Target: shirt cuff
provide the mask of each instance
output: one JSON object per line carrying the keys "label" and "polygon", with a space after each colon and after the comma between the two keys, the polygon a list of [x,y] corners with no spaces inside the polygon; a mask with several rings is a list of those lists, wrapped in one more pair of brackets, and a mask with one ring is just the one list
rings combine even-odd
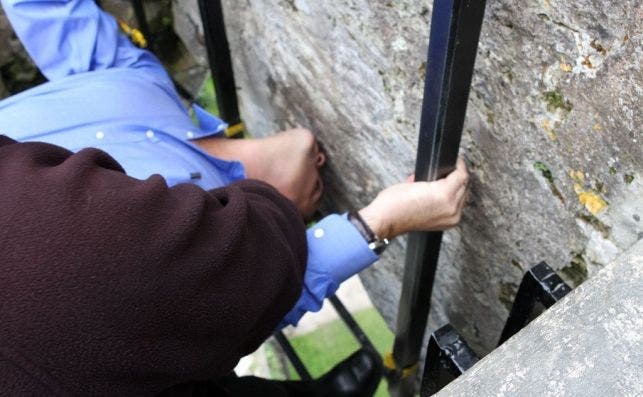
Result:
{"label": "shirt cuff", "polygon": [[307,230],[308,252],[307,268],[305,273],[302,294],[292,310],[287,314],[279,325],[279,329],[287,325],[296,325],[302,316],[307,312],[315,312],[320,310],[325,299],[334,294],[341,283],[375,262],[379,257],[369,248],[365,239],[347,219],[347,214],[342,215],[331,215],[325,218]]}
{"label": "shirt cuff", "polygon": [[337,286],[347,279],[356,274],[380,258],[368,247],[368,243],[355,227],[348,221],[347,214],[340,215],[334,214],[323,219],[307,231],[308,249],[308,267],[327,274]]}
{"label": "shirt cuff", "polygon": [[195,103],[192,107],[194,114],[199,125],[200,131],[192,133],[194,134],[188,137],[189,140],[219,135],[223,133],[229,125],[224,121],[212,115],[199,105]]}

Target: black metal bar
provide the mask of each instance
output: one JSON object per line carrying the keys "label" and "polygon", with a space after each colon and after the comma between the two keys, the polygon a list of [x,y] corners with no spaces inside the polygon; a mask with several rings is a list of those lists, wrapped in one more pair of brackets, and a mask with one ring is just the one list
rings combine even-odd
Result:
{"label": "black metal bar", "polygon": [[[425,86],[415,173],[416,180],[435,180],[444,176],[454,169],[457,158],[481,27],[484,15],[485,0],[434,0]],[[394,360],[398,369],[397,374],[402,374],[405,368],[411,368],[417,364],[430,308],[430,299],[437,265],[442,234],[438,232],[428,233],[411,233],[408,240],[405,270],[398,314],[396,336],[393,352]],[[407,376],[402,379],[389,379],[390,390],[393,396],[412,396],[415,388],[414,376]]]}
{"label": "black metal bar", "polygon": [[311,380],[313,379],[300,358],[288,340],[285,336],[282,331],[277,331],[273,335],[281,347],[296,371],[302,380]]}
{"label": "black metal bar", "polygon": [[172,80],[178,93],[182,98],[191,103],[195,103],[198,101],[197,100],[192,93],[187,90],[187,88],[186,88],[173,77],[172,76]]}
{"label": "black metal bar", "polygon": [[420,397],[427,397],[436,393],[479,361],[477,354],[469,347],[467,343],[451,325],[447,324],[436,331],[432,334],[429,340],[421,386]]}
{"label": "black metal bar", "polygon": [[369,349],[372,351],[377,353],[377,350],[368,337],[363,331],[359,325],[350,313],[336,295],[334,295],[328,298],[331,303],[341,318],[353,334],[358,341],[362,347]]}
{"label": "black metal bar", "polygon": [[220,0],[199,0],[199,5],[204,31],[205,42],[207,50],[212,77],[215,83],[215,88],[217,95],[217,101],[220,113],[220,117],[231,125],[235,125],[241,123],[236,92],[236,87],[228,41],[225,26],[222,5]]}
{"label": "black metal bar", "polygon": [[498,345],[500,345],[527,325],[532,317],[536,303],[539,302],[546,308],[550,307],[561,299],[572,290],[546,262],[541,262],[526,272],[522,280],[513,303],[511,311],[503,330]]}
{"label": "black metal bar", "polygon": [[150,30],[142,0],[131,0],[135,16],[137,20],[138,28],[144,36],[148,43],[148,48],[153,48],[153,38]]}

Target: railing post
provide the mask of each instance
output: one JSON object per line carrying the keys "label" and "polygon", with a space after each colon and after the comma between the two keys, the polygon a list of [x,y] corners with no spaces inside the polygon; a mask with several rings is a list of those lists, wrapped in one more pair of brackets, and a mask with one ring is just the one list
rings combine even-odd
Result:
{"label": "railing post", "polygon": [[[430,39],[415,175],[417,181],[431,181],[443,177],[454,169],[457,158],[475,60],[485,5],[485,0],[434,0]],[[409,235],[400,303],[398,311],[396,337],[393,351],[394,375],[389,380],[389,388],[393,397],[413,395],[415,388],[415,374],[429,313],[432,288],[439,255],[442,232],[414,233]]]}
{"label": "railing post", "polygon": [[240,125],[241,121],[238,105],[235,80],[230,52],[224,20],[224,16],[222,7],[221,0],[199,0],[199,6],[204,32],[204,36],[213,80],[214,80],[216,93],[220,116],[224,120],[229,123],[231,127]]}

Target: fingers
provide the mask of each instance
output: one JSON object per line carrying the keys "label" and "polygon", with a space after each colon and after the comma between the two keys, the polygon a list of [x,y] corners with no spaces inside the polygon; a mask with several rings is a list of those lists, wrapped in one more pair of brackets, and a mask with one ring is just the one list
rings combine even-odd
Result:
{"label": "fingers", "polygon": [[325,164],[326,158],[325,154],[320,150],[317,155],[316,167],[317,166],[319,168],[323,166]]}
{"label": "fingers", "polygon": [[456,169],[447,176],[446,179],[449,183],[453,183],[455,185],[459,185],[464,184],[465,186],[468,182],[469,175],[463,158],[459,156],[456,165]]}

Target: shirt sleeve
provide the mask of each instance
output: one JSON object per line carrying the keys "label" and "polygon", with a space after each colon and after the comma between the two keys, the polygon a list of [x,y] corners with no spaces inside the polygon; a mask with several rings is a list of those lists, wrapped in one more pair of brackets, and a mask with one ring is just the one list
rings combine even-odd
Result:
{"label": "shirt sleeve", "polygon": [[304,277],[304,286],[301,296],[293,308],[284,318],[279,327],[290,325],[296,326],[301,317],[307,312],[316,312],[320,310],[324,300],[334,294],[342,282],[374,263],[380,258],[369,248],[365,239],[347,219],[347,214],[340,215],[334,214],[323,219],[314,226],[307,230],[308,252],[307,268]]}
{"label": "shirt sleeve", "polygon": [[162,66],[153,54],[135,46],[121,33],[114,18],[99,8],[93,0],[1,0],[5,12],[17,35],[40,70],[50,81],[73,74],[116,67],[147,68],[169,80]]}

